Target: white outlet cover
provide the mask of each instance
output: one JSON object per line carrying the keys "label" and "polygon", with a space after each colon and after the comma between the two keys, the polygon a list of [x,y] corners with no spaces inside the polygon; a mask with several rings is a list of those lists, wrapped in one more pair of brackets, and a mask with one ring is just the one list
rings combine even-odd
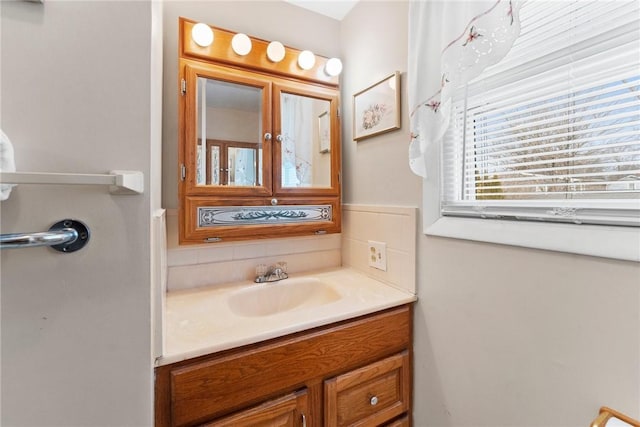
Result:
{"label": "white outlet cover", "polygon": [[367,254],[369,266],[383,271],[387,271],[386,252],[386,243],[382,242],[372,241],[368,241],[368,250]]}

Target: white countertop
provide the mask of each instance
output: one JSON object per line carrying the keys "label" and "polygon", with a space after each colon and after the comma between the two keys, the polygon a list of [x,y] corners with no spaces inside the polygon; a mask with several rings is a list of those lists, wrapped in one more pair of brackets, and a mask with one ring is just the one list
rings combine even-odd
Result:
{"label": "white countertop", "polygon": [[353,269],[341,268],[335,270],[293,275],[288,280],[300,277],[310,277],[317,278],[329,286],[340,295],[338,300],[321,305],[309,307],[304,305],[290,310],[264,316],[248,317],[235,314],[231,309],[228,302],[230,296],[247,288],[259,286],[268,286],[272,284],[256,284],[248,281],[234,284],[176,291],[167,294],[164,321],[165,331],[163,356],[157,359],[156,365],[160,366],[195,357],[266,340],[397,306],[415,301],[416,296],[373,279]]}

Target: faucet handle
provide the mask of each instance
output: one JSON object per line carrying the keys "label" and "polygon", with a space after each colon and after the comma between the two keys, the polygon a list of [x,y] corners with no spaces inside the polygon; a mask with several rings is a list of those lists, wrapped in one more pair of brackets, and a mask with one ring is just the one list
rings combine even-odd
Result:
{"label": "faucet handle", "polygon": [[266,264],[258,264],[255,269],[256,276],[263,276],[267,273],[268,269]]}
{"label": "faucet handle", "polygon": [[282,272],[283,273],[287,273],[287,266],[288,268],[287,262],[283,262],[278,262],[276,265],[276,267],[280,268]]}

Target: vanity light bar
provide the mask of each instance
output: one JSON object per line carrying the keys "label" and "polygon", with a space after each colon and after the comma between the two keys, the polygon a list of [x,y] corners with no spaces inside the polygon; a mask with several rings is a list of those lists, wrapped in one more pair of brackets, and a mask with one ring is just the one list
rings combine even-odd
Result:
{"label": "vanity light bar", "polygon": [[[267,41],[253,37],[200,23],[180,17],[181,39],[181,56],[241,66],[336,86],[340,83],[338,77],[342,70],[342,62],[337,58],[328,58],[317,55],[308,50],[300,50],[287,47],[277,41]],[[212,32],[209,36],[206,28]]]}

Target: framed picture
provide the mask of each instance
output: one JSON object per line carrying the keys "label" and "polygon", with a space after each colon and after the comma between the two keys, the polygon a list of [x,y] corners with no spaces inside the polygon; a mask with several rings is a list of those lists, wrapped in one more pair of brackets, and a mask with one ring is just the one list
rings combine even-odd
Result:
{"label": "framed picture", "polygon": [[328,153],[330,150],[331,139],[330,130],[330,117],[327,110],[318,116],[319,141],[320,153]]}
{"label": "framed picture", "polygon": [[400,110],[400,74],[398,71],[371,86],[357,93],[353,97],[353,140],[358,141],[370,137],[394,130],[399,129],[401,125]]}

